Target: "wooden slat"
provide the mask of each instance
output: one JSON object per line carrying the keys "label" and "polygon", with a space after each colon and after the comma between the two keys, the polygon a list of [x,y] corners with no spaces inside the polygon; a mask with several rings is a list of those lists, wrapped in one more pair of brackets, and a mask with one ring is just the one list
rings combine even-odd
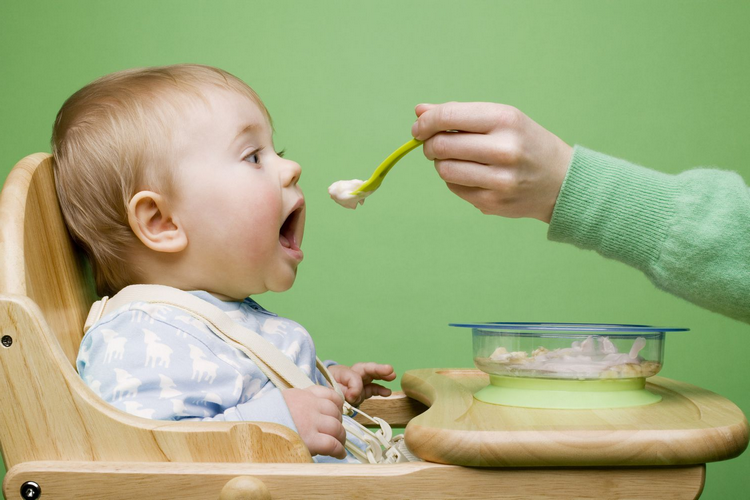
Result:
{"label": "wooden slat", "polygon": [[577,498],[600,499],[695,499],[701,494],[705,479],[705,465],[653,468],[612,468],[484,469],[426,463],[414,463],[389,465],[305,464],[182,464],[178,463],[142,464],[72,462],[40,462],[23,464],[8,471],[4,487],[6,492],[18,492],[25,481],[34,481],[41,486],[43,496],[60,500],[123,500],[151,498],[200,500],[217,498],[226,483],[238,476],[251,476],[263,482],[274,499],[295,500],[338,499],[488,499],[566,499]]}
{"label": "wooden slat", "polygon": [[0,264],[0,293],[28,296],[38,305],[70,364],[74,364],[82,334],[82,325],[94,296],[93,286],[85,271],[83,256],[72,244],[64,224],[55,192],[51,155],[39,153],[25,158],[16,165],[7,178],[0,199],[0,255],[4,256]]}

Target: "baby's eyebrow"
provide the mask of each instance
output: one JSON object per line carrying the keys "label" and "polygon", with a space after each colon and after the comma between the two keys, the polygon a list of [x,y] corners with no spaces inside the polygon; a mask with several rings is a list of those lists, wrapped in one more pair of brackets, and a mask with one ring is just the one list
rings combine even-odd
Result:
{"label": "baby's eyebrow", "polygon": [[260,128],[261,128],[261,125],[257,123],[250,123],[240,129],[238,133],[235,137],[232,143],[234,143],[242,136],[254,132]]}

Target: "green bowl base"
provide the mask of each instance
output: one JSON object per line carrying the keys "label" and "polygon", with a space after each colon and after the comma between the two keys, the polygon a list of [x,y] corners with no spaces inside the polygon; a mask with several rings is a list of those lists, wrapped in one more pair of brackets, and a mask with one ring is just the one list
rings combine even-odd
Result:
{"label": "green bowl base", "polygon": [[513,377],[490,375],[490,384],[473,395],[477,400],[492,404],[520,407],[555,409],[596,409],[629,407],[653,404],[661,401],[662,397],[645,389],[645,378],[585,380],[550,379]]}

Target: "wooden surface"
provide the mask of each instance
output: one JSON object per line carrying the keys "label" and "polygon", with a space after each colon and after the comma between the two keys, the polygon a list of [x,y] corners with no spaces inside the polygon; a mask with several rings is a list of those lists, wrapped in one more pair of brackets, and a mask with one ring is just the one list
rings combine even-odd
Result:
{"label": "wooden surface", "polygon": [[[385,397],[375,396],[364,401],[358,408],[372,417],[378,417],[383,419],[393,427],[405,427],[411,419],[425,411],[428,408],[423,404],[411,398],[407,397],[404,393],[400,392],[393,392],[391,396]],[[366,426],[371,425],[370,421],[360,416],[355,416],[355,420]]]}
{"label": "wooden surface", "polygon": [[[265,485],[271,498],[288,500],[345,499],[558,499],[696,499],[702,491],[705,477],[705,465],[655,468],[587,468],[509,469],[469,468],[428,463],[413,463],[389,465],[315,464],[181,464],[177,463],[143,464],[72,462],[31,462],[9,470],[5,485],[6,492],[17,492],[25,481],[36,481],[42,488],[42,498],[61,500],[91,500],[162,499],[201,500],[218,498],[225,485],[238,476],[252,476]],[[265,491],[254,482],[247,487],[258,497],[247,496],[243,498],[264,498]]]}
{"label": "wooden surface", "polygon": [[95,297],[93,288],[87,278],[82,255],[72,244],[64,225],[55,192],[51,155],[39,153],[25,158],[18,163],[6,179],[0,199],[0,285],[0,293],[27,296],[39,306],[56,337],[62,350],[70,364],[74,364],[83,332],[78,326],[83,322]]}
{"label": "wooden surface", "polygon": [[409,449],[423,459],[441,463],[480,466],[587,466],[594,465],[615,466],[697,464],[729,459],[738,456],[748,446],[748,422],[739,408],[725,398],[695,386],[660,377],[648,378],[647,389],[661,395],[663,400],[656,404],[631,408],[588,410],[559,410],[518,408],[484,403],[473,399],[473,393],[489,383],[487,375],[477,370],[442,370],[426,369],[405,372],[401,385],[407,395],[422,402],[431,408],[412,420],[406,428],[405,437]]}

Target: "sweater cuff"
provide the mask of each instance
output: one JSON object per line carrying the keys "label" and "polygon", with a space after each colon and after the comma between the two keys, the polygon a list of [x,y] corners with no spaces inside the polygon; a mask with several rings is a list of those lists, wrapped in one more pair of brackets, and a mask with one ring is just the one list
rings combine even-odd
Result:
{"label": "sweater cuff", "polygon": [[550,221],[548,240],[571,243],[581,248],[595,250],[606,257],[617,259],[644,271],[658,259],[670,222],[674,215],[678,186],[674,176],[647,169],[582,147],[576,146]]}

